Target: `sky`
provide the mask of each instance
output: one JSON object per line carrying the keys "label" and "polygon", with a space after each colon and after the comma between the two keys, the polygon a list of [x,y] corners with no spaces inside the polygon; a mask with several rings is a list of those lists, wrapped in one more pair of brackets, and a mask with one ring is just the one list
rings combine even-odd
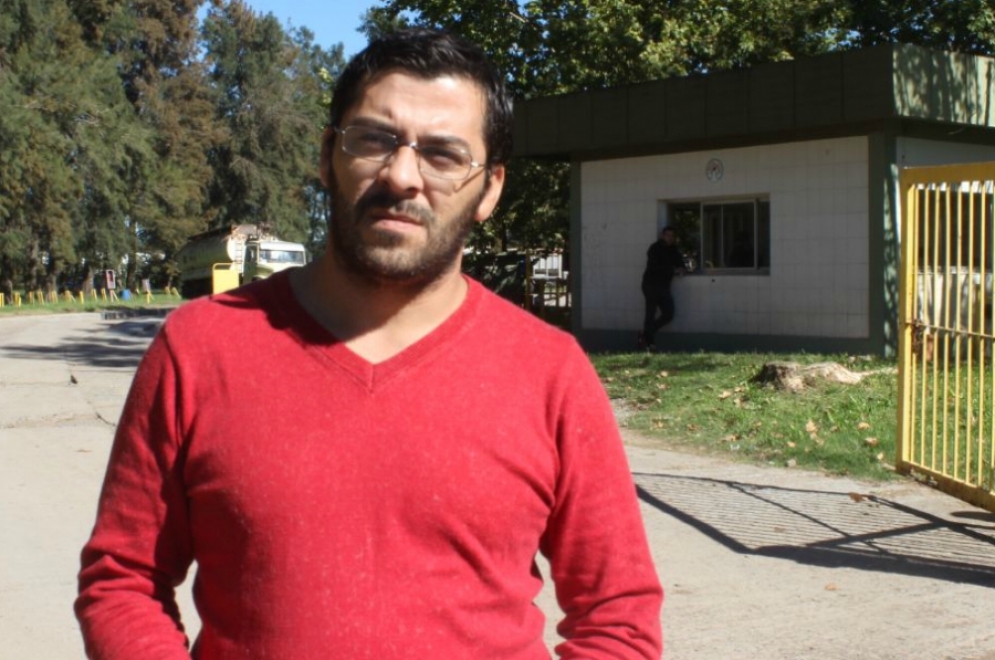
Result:
{"label": "sky", "polygon": [[361,18],[368,9],[381,3],[376,0],[244,0],[256,12],[264,15],[272,13],[286,29],[288,20],[293,27],[306,27],[315,34],[315,43],[326,49],[339,42],[344,44],[344,53],[347,58],[366,46],[366,37],[357,31],[361,24]]}

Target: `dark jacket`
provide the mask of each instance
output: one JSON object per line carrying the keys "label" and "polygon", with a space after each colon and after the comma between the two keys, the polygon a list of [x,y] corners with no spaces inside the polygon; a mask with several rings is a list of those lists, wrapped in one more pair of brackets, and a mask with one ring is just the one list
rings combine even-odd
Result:
{"label": "dark jacket", "polygon": [[653,243],[647,251],[647,261],[642,280],[642,289],[668,289],[677,270],[684,267],[683,257],[675,245],[668,245],[661,239]]}

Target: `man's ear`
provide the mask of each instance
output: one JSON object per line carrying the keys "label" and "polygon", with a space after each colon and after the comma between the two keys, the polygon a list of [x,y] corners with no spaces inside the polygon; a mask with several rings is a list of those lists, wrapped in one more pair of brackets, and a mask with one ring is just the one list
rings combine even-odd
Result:
{"label": "man's ear", "polygon": [[331,126],[328,126],[322,134],[322,138],[319,166],[319,175],[323,185],[329,189],[333,177],[332,172],[332,164],[336,134]]}
{"label": "man's ear", "polygon": [[485,184],[486,186],[476,211],[474,218],[476,222],[481,223],[488,219],[496,207],[502,193],[505,180],[505,169],[504,165],[498,165],[489,169]]}

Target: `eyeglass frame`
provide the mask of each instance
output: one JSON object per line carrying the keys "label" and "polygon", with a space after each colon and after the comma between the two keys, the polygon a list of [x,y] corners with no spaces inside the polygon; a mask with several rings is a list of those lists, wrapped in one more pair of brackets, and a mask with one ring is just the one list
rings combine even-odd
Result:
{"label": "eyeglass frame", "polygon": [[[363,124],[352,124],[344,127],[332,126],[334,133],[343,137],[340,147],[342,152],[354,158],[378,163],[385,164],[396,154],[401,147],[409,147],[416,153],[419,172],[433,179],[443,181],[463,181],[468,180],[475,169],[488,166],[487,164],[475,161],[469,152],[461,147],[448,147],[469,157],[466,174],[456,178],[441,176],[437,173],[427,172],[422,169],[424,161],[418,141],[404,142],[400,136],[388,130],[373,126],[367,126]],[[395,147],[381,158],[360,155],[349,151],[345,148],[345,133],[350,130],[359,128],[374,131],[393,137]]]}

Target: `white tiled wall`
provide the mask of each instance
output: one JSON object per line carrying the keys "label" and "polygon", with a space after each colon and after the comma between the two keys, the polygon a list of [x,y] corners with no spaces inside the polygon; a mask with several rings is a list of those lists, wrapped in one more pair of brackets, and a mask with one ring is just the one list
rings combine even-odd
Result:
{"label": "white tiled wall", "polygon": [[[584,163],[582,167],[582,322],[585,329],[636,330],[642,325],[643,303],[639,288],[646,250],[657,234],[659,202],[766,195],[771,201],[771,266],[769,275],[694,275],[676,280],[673,286],[678,315],[664,331],[861,338],[868,337],[868,139],[857,137],[768,146]],[[717,182],[705,177],[706,164],[714,157],[724,163],[724,176]]]}

